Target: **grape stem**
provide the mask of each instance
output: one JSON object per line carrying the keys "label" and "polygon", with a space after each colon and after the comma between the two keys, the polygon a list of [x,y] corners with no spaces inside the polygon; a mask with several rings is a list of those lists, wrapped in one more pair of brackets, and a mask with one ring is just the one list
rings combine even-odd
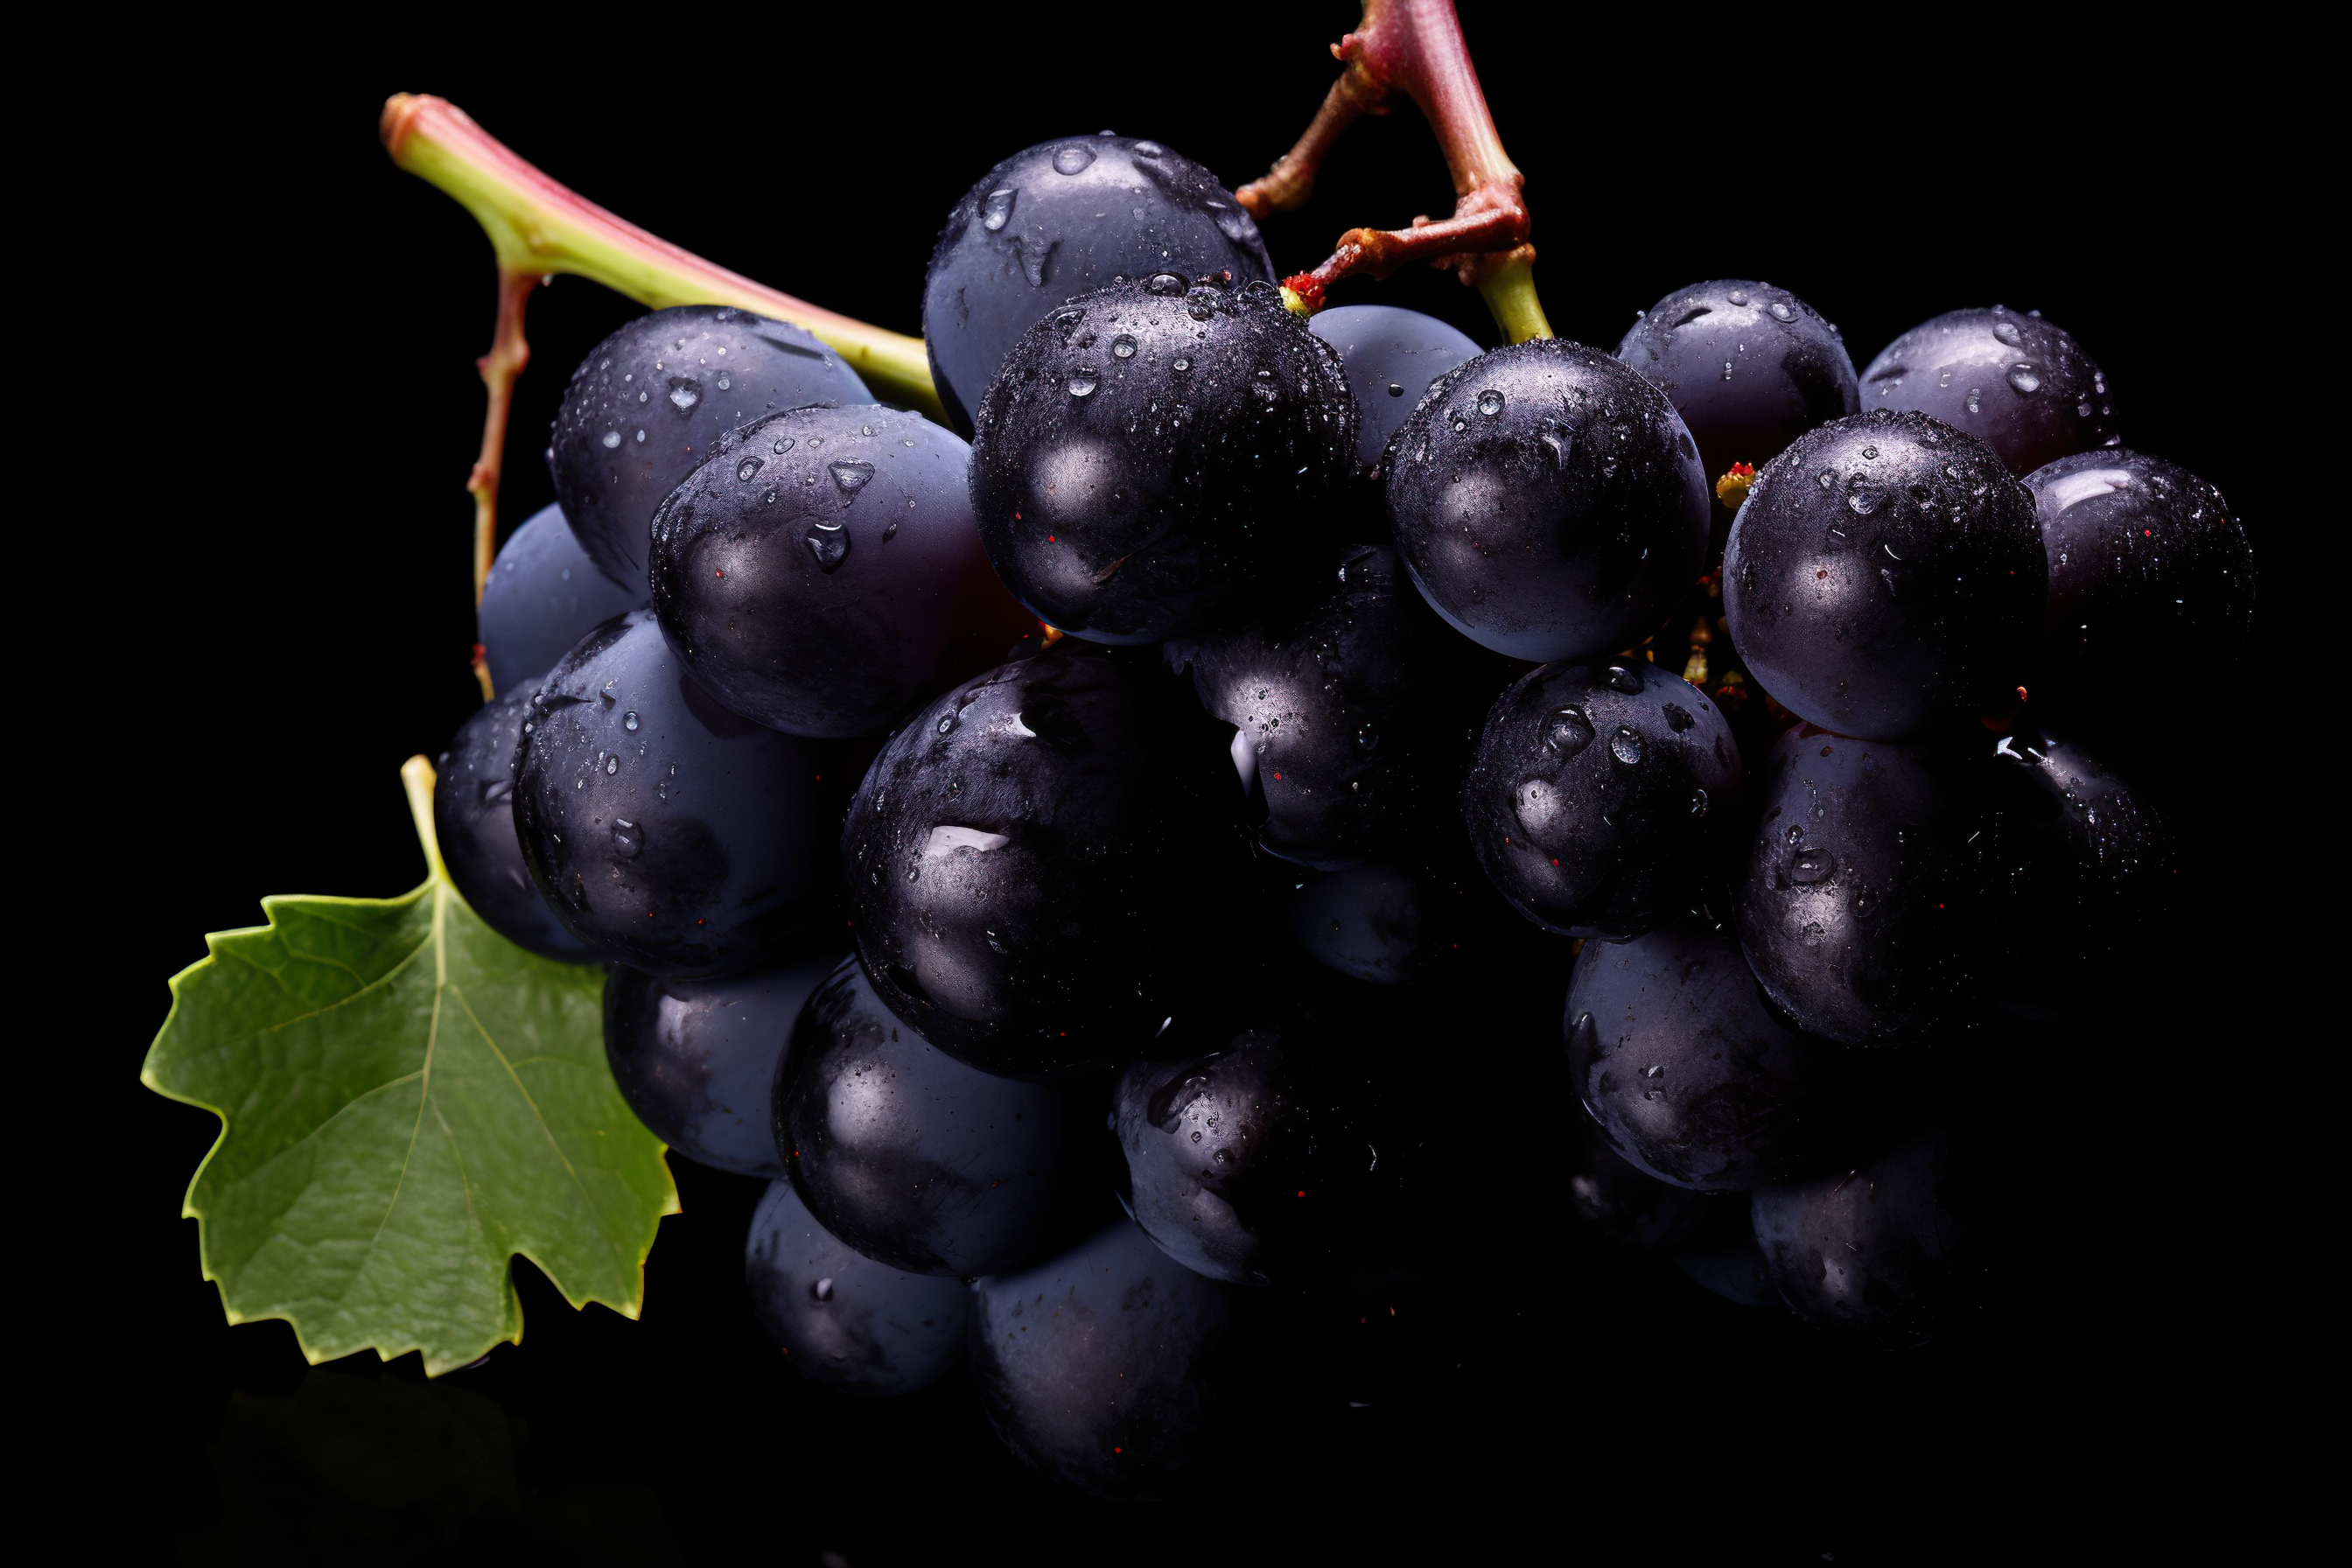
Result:
{"label": "grape stem", "polygon": [[417,836],[426,859],[428,877],[436,882],[447,883],[447,873],[439,850],[433,807],[436,773],[424,754],[413,755],[402,767],[401,777]]}
{"label": "grape stem", "polygon": [[[475,591],[478,605],[495,554],[499,486],[513,384],[530,359],[523,322],[530,288],[561,273],[585,277],[653,309],[686,304],[729,304],[803,327],[841,354],[877,395],[945,422],[922,341],[828,311],[711,263],[630,224],[553,181],[488,133],[455,105],[436,97],[403,93],[385,101],[379,133],[394,163],[457,199],[475,217],[491,242],[499,270],[499,309],[492,346],[478,363],[488,393],[482,448],[467,482],[476,502]],[[475,667],[488,700],[491,686],[479,658]]]}
{"label": "grape stem", "polygon": [[1303,314],[1322,310],[1330,285],[1357,274],[1384,279],[1403,266],[1420,261],[1454,272],[1465,285],[1478,289],[1508,342],[1552,335],[1533,285],[1529,212],[1523,195],[1524,177],[1505,153],[1451,0],[1363,0],[1362,23],[1331,47],[1346,68],[1299,141],[1263,178],[1242,187],[1235,196],[1255,217],[1303,205],[1323,162],[1345,127],[1361,115],[1385,113],[1388,95],[1400,89],[1420,107],[1438,139],[1457,191],[1454,212],[1444,220],[1417,216],[1405,230],[1350,229],[1341,236],[1332,255],[1312,271],[1287,277],[1283,286]]}

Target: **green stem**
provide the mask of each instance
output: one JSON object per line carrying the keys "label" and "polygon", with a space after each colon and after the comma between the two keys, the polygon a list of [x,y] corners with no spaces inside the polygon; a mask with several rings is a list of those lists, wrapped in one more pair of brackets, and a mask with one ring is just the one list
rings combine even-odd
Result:
{"label": "green stem", "polygon": [[436,776],[432,765],[422,753],[411,757],[402,767],[401,776],[420,844],[426,858],[429,878],[436,883],[447,884],[449,879],[438,847],[433,805]]}
{"label": "green stem", "polygon": [[1531,260],[1522,255],[1514,255],[1478,283],[1479,290],[1507,342],[1517,343],[1554,335],[1543,310],[1534,285]]}
{"label": "green stem", "polygon": [[653,309],[696,303],[731,305],[803,327],[842,355],[879,397],[911,406],[944,422],[922,341],[829,311],[726,269],[658,238],[577,195],[516,155],[453,105],[435,97],[399,94],[387,101],[381,124],[383,139],[395,163],[444,191],[466,207],[490,238],[501,271],[510,275],[572,274],[592,279]]}

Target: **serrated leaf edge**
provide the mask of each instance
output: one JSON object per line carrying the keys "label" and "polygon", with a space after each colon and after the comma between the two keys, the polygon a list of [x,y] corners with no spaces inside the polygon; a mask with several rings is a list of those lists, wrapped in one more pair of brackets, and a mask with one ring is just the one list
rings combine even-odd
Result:
{"label": "serrated leaf edge", "polygon": [[[142,1086],[166,1099],[205,1110],[219,1120],[219,1131],[191,1178],[183,1198],[182,1217],[198,1221],[201,1277],[220,1290],[220,1279],[213,1268],[204,1227],[207,1216],[194,1200],[205,1173],[228,1139],[228,1118],[224,1109],[167,1087],[156,1073],[152,1063],[181,1009],[185,981],[226,956],[219,944],[230,939],[266,933],[278,926],[274,910],[281,904],[398,909],[430,894],[435,897],[431,936],[436,965],[433,1024],[425,1064],[416,1076],[423,1078],[417,1127],[422,1129],[425,1109],[430,1105],[430,1076],[446,995],[456,990],[468,1019],[505,1070],[575,1187],[587,1198],[585,1187],[507,1056],[463,998],[463,990],[448,984],[446,942],[447,902],[464,903],[440,856],[431,815],[432,769],[420,755],[403,767],[403,777],[428,869],[425,880],[406,893],[387,900],[334,895],[265,895],[260,900],[267,918],[262,924],[206,933],[207,954],[172,975],[166,983],[173,1000],[142,1061],[140,1077]],[[526,1258],[576,1310],[593,1300],[632,1321],[641,1317],[646,1290],[646,1265],[654,1237],[635,1259],[635,1286],[625,1301],[614,1302],[587,1291],[576,1296],[530,1248],[518,1247],[508,1256]],[[249,1317],[231,1306],[224,1291],[219,1297],[224,1317],[231,1325],[279,1319],[288,1322],[307,1362],[315,1365],[345,1353],[314,1348],[299,1323],[277,1312]],[[276,1028],[341,1007],[393,982],[414,958],[413,952],[375,981],[365,984],[331,1005],[283,1020]],[[509,1274],[503,1295],[510,1332],[490,1342],[520,1344],[525,1325],[520,1300]],[[667,1191],[654,1222],[682,1212],[674,1174],[667,1170],[667,1144],[658,1146]],[[378,1237],[396,1207],[416,1138],[414,1131],[403,1164],[402,1180],[378,1225]],[[420,1342],[396,1346],[371,1345],[384,1363],[424,1348]],[[426,1375],[436,1376],[470,1363],[435,1364],[428,1357]],[[465,1184],[468,1212],[474,1208],[471,1179]],[[310,961],[334,964],[334,960],[304,952]]]}

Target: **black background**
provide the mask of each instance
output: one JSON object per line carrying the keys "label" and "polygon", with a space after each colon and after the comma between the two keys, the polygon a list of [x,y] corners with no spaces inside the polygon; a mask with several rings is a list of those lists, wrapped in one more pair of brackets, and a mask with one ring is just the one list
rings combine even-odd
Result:
{"label": "black background", "polygon": [[[104,692],[105,763],[80,784],[52,914],[74,931],[61,979],[84,1000],[43,1066],[75,1131],[43,1172],[47,1284],[19,1289],[42,1319],[40,1348],[72,1368],[54,1461],[105,1500],[104,1532],[226,1562],[211,1458],[231,1394],[287,1394],[305,1373],[285,1324],[226,1327],[177,1203],[215,1123],[138,1088],[138,1063],[205,931],[254,923],[264,892],[397,893],[423,875],[396,775],[406,755],[436,750],[473,708],[467,495],[495,293],[489,248],[457,205],[389,164],[374,136],[386,93],[440,92],[554,177],[670,240],[810,300],[909,333],[938,219],[994,159],[1036,141],[1107,127],[1163,140],[1240,183],[1289,145],[1338,68],[1324,50],[1353,14],[1337,5],[1223,20],[1183,16],[920,33],[880,7],[851,28],[784,16],[688,47],[617,33],[588,70],[467,39],[385,41],[296,75],[231,68],[141,128],[161,182],[82,189],[92,221],[168,237],[179,309],[139,347],[157,396],[178,401],[159,488],[118,472],[80,543],[57,506],[45,548],[104,582],[106,625],[25,660]],[[1664,1266],[1567,1267],[1549,1231],[1451,1261],[1476,1326],[1466,1373],[1443,1399],[1402,1413],[1307,1410],[1265,1423],[1211,1479],[1173,1503],[1109,1510],[1053,1495],[998,1452],[960,1381],[891,1406],[854,1405],[791,1383],[754,1339],[740,1285],[740,1240],[757,1186],[674,1162],[687,1211],[663,1223],[641,1322],[570,1310],[523,1264],[527,1340],[454,1381],[495,1399],[520,1423],[526,1488],[543,1500],[596,1495],[697,1562],[938,1561],[1677,1559],[1712,1549],[1726,1562],[1913,1562],[2188,1521],[2166,1478],[2230,1446],[2201,1415],[2236,1357],[2208,1314],[2222,1291],[2162,1237],[2230,1231],[2236,1203],[2193,1176],[2148,1195],[2148,1150],[2182,1145],[2195,1018],[2158,999],[2117,1021],[2130,1055],[1984,1063],[2084,1122],[2080,1146],[2051,1151],[2046,1238],[2072,1272],[2005,1290],[2003,1321],[1954,1349],[1872,1361],[1697,1294]],[[1858,363],[1915,321],[1965,304],[2038,308],[2079,336],[2109,373],[2128,445],[2178,459],[2222,487],[2255,543],[2270,630],[2294,605],[2288,526],[2311,501],[2228,318],[2292,252],[2258,178],[2277,125],[2243,107],[2217,39],[2116,41],[1695,22],[1686,36],[1601,42],[1566,8],[1471,7],[1469,33],[1505,143],[1528,176],[1543,301],[1559,335],[1612,347],[1639,308],[1702,277],[1759,277],[1798,291],[1839,323]],[[1342,227],[1448,210],[1451,184],[1415,110],[1352,129],[1308,208],[1264,226],[1282,271],[1311,266]],[[503,507],[509,524],[552,498],[535,451],[572,363],[637,308],[579,279],[535,294]],[[1496,341],[1475,296],[1420,270],[1335,295],[1412,304]],[[1544,1041],[1456,1041],[1465,1097],[1507,1086]]]}

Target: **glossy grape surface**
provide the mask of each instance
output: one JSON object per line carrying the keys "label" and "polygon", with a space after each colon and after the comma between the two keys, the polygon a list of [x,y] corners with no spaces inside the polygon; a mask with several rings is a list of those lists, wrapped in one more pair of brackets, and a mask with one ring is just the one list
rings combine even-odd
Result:
{"label": "glossy grape surface", "polygon": [[1538,661],[1597,656],[1641,640],[1689,587],[1703,563],[1712,500],[1695,443],[1663,393],[1614,358],[1580,344],[1547,338],[1504,348],[1461,365],[1434,384],[1391,442],[1383,467],[1386,503],[1400,552],[1420,590],[1444,618],[1482,646],[1514,658]]}
{"label": "glossy grape surface", "polygon": [[604,620],[648,602],[642,579],[633,586],[616,583],[598,569],[579,544],[559,506],[550,504],[525,521],[499,548],[478,609],[478,635],[495,691],[502,694],[531,689],[587,632]]}
{"label": "glossy grape surface", "polygon": [[1780,1295],[1808,1322],[1892,1351],[1930,1343],[1949,1325],[1962,1231],[1951,1192],[1951,1142],[1941,1129],[1927,1129],[1906,1138],[1879,1158],[1851,1171],[1759,1188],[1752,1197],[1755,1233]]}
{"label": "glossy grape surface", "polygon": [[436,836],[446,868],[469,907],[503,937],[544,956],[572,963],[593,962],[591,951],[567,931],[531,880],[515,830],[513,803],[515,753],[530,708],[531,688],[520,685],[481,708],[462,725],[436,763],[434,801]]}
{"label": "glossy grape surface", "polygon": [[[927,687],[932,690],[994,659],[1028,622],[998,584],[982,548],[968,500],[969,448],[957,437],[914,415],[867,405],[799,409],[767,416],[721,438],[721,449],[664,500],[654,520],[650,584],[664,634],[701,683],[736,712],[786,733],[838,738],[879,731]],[[974,658],[974,632],[985,632],[986,654]]]}
{"label": "glossy grape surface", "polygon": [[2179,859],[2173,831],[2147,795],[2096,754],[2049,727],[2025,721],[2005,735],[1984,739],[1993,761],[1963,855],[1972,885],[1970,916],[1984,984],[1994,997],[2029,1016],[2053,1016],[2081,1005],[2116,977],[2132,951],[2159,929],[2177,885]]}
{"label": "glossy grape surface", "polygon": [[1664,668],[1639,658],[1544,666],[1522,678],[1499,697],[1484,727],[1462,791],[1471,843],[1495,887],[1525,916],[1555,931],[1623,939],[1672,920],[1689,908],[1721,848],[1737,839],[1744,790],[1739,758],[1727,722],[1706,695]]}
{"label": "glossy grape surface", "polygon": [[788,1181],[772,1181],[754,1215],[745,1249],[746,1280],[761,1331],[799,1374],[846,1394],[877,1398],[915,1392],[950,1374],[964,1358],[971,1293],[961,1279],[907,1274],[864,1257],[831,1235],[810,1215]]}
{"label": "glossy grape surface", "polygon": [[794,1188],[826,1228],[866,1256],[915,1274],[968,1277],[1020,1263],[1047,1237],[1062,1174],[1065,1092],[1055,1086],[991,1076],[946,1056],[898,1019],[877,998],[855,958],[837,966],[808,1000],[773,1090],[772,1147],[789,1155]]}
{"label": "glossy grape surface", "polygon": [[2033,312],[2021,313],[1999,306],[1947,312],[1907,331],[1880,353],[1861,374],[1862,410],[1919,411],[1984,441],[2017,476],[2023,476],[2062,457],[2119,444],[2114,401],[2105,374],[2068,332]]}
{"label": "glossy grape surface", "polygon": [[1132,646],[1196,630],[1332,542],[1327,512],[1352,470],[1358,414],[1335,352],[1287,310],[1272,284],[1193,288],[1171,272],[1076,297],[1039,321],[1012,348],[977,411],[971,493],[987,553],[1008,589],[1047,624],[1090,640]]}
{"label": "glossy grape surface", "polygon": [[1350,305],[1324,310],[1308,320],[1311,330],[1337,349],[1360,412],[1356,458],[1365,468],[1378,463],[1394,432],[1403,425],[1435,379],[1482,353],[1475,342],[1446,323],[1422,312],[1385,305]]}
{"label": "glossy grape surface", "polygon": [[1444,690],[1452,639],[1406,581],[1393,550],[1359,545],[1345,547],[1314,588],[1291,591],[1282,605],[1224,631],[1169,645],[1171,663],[1187,663],[1202,704],[1214,717],[1236,727],[1232,753],[1242,788],[1261,797],[1266,809],[1259,842],[1277,856],[1325,869],[1352,864],[1401,845],[1434,808],[1459,750]]}
{"label": "glossy grape surface", "polygon": [[1627,1162],[1612,1148],[1601,1130],[1588,1116],[1577,1115],[1559,1152],[1566,1170],[1569,1217],[1581,1234],[1604,1247],[1641,1250],[1674,1250],[1704,1238],[1723,1199],[1657,1180]]}
{"label": "glossy grape surface", "polygon": [[2251,551],[2242,527],[2219,490],[2181,467],[2135,452],[2112,448],[2064,457],[2031,473],[2025,482],[2034,499],[2050,577],[2036,679],[2086,710],[2158,708],[2166,702],[2167,684],[2121,678],[2126,671],[2149,664],[2195,660],[2210,649],[2242,643],[2252,632],[2256,584]]}
{"label": "glossy grape surface", "polygon": [[1759,468],[1805,431],[1859,411],[1857,376],[1843,341],[1818,311],[1793,294],[1759,281],[1716,279],[1668,294],[1640,318],[1617,347],[1616,355],[1665,392],[1697,444],[1710,485],[1739,462]]}
{"label": "glossy grape surface", "polygon": [[841,871],[849,887],[857,950],[885,1005],[940,1048],[987,1071],[1048,1077],[1125,1060],[1178,1010],[1174,981],[1205,930],[1193,912],[1219,862],[1202,839],[1198,804],[1210,793],[1229,800],[1230,775],[1215,776],[1223,759],[1170,756],[1134,687],[1106,656],[1082,647],[1017,660],[966,683],[932,702],[892,739],[864,778],[841,831]]}
{"label": "glossy grape surface", "polygon": [[1734,894],[1734,921],[1743,951],[1766,994],[1798,1026],[1845,1045],[1881,1044],[1923,1029],[1950,1002],[1961,984],[1965,935],[1958,858],[1967,801],[1948,759],[1929,747],[1853,741],[1801,724],[1778,740],[1755,780],[1757,818],[1747,868]]}
{"label": "glossy grape surface", "polygon": [[560,662],[532,699],[517,759],[514,818],[534,885],[570,932],[603,959],[675,978],[710,977],[768,964],[822,923],[828,900],[826,848],[831,826],[817,784],[817,757],[811,745],[738,717],[695,683],[666,644],[650,610],[607,621]]}
{"label": "glossy grape surface", "polygon": [[1106,134],[1042,142],[998,163],[963,195],[943,224],[926,273],[922,308],[924,342],[940,398],[959,428],[971,429],[973,409],[1013,344],[1050,310],[1076,296],[1125,279],[1169,272],[1188,279],[1230,271],[1234,281],[1271,280],[1275,274],[1254,221],[1208,169],[1154,142]]}
{"label": "glossy grape surface", "polygon": [[1122,1076],[1114,1095],[1115,1131],[1125,1160],[1121,1195],[1134,1219],[1161,1249],[1193,1271],[1235,1284],[1290,1283],[1339,1272],[1352,1261],[1358,1234],[1396,1222],[1394,1183],[1380,1185],[1380,1145],[1389,1144],[1391,1175],[1413,1159],[1374,1105],[1370,1078],[1340,1065],[1355,1042],[1340,1032],[1262,1026],[1234,1031],[1210,1051],[1137,1063]]}
{"label": "glossy grape surface", "polygon": [[1584,1105],[1617,1152],[1657,1179],[1701,1191],[1738,1191],[1783,1178],[1799,1170],[1818,1146],[1828,1064],[1822,1048],[1775,1019],[1764,1005],[1736,940],[1698,920],[1690,918],[1624,943],[1586,942],[1567,993],[1566,1033],[1570,1077]]}
{"label": "glossy grape surface", "polygon": [[872,395],[840,356],[803,329],[728,307],[690,305],[659,310],[625,325],[603,341],[575,370],[551,432],[547,458],[559,500],[582,548],[617,583],[634,585],[646,582],[648,528],[656,509],[688,475],[717,452],[721,436],[769,413],[814,403],[868,404]]}
{"label": "glossy grape surface", "polygon": [[1132,1223],[1122,1217],[1050,1261],[1022,1271],[982,1278],[974,1286],[968,1352],[982,1405],[993,1430],[1015,1456],[1048,1479],[1105,1497],[1130,1499],[1166,1495],[1178,1473],[1198,1454],[1223,1393],[1218,1363],[1234,1319],[1229,1289],[1175,1263]]}
{"label": "glossy grape surface", "polygon": [[1888,739],[1919,732],[1939,718],[2014,704],[2040,626],[2047,574],[2031,495],[1982,442],[1922,415],[1878,413],[1840,421],[1802,437],[1761,471],[1732,526],[1723,569],[1724,616],[1751,674],[1773,698],[1805,720],[1843,734]]}
{"label": "glossy grape surface", "polygon": [[772,1131],[771,1106],[777,1072],[804,1002],[835,963],[831,958],[816,958],[711,981],[667,980],[616,965],[608,975],[604,994],[604,1049],[615,1080],[632,1109],[657,1137],[691,1159],[740,1174],[772,1178],[785,1174]]}

